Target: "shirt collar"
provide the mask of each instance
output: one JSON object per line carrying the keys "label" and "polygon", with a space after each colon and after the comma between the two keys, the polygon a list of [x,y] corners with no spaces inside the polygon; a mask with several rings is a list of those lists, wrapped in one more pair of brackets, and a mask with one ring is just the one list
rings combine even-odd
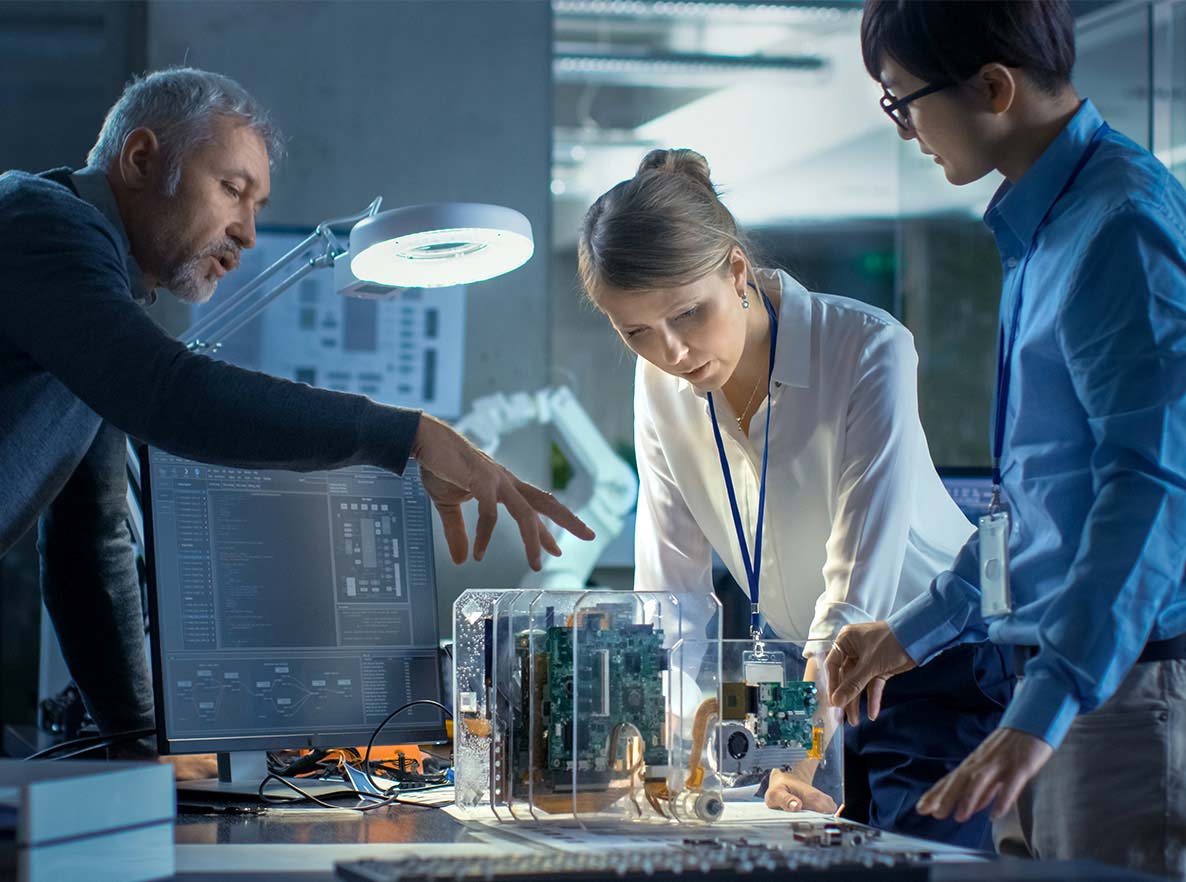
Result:
{"label": "shirt collar", "polygon": [[[758,269],[756,273],[760,285],[768,291],[772,289],[780,292],[779,318],[775,360],[771,376],[775,384],[803,388],[810,388],[811,342],[811,306],[810,293],[798,281],[782,270]],[[690,392],[700,398],[705,398],[706,394],[699,391],[689,382],[681,379],[680,383]],[[763,304],[751,302],[751,308],[764,308]]]}
{"label": "shirt collar", "polygon": [[124,253],[133,299],[151,304],[157,299],[155,289],[149,287],[143,273],[131,252],[130,242],[113,192],[104,170],[88,166],[71,173],[71,181],[80,198],[94,206],[108,221],[117,232]]}
{"label": "shirt collar", "polygon": [[805,287],[783,270],[759,271],[759,278],[765,284],[767,279],[776,279],[781,293],[778,332],[772,378],[777,383],[798,388],[810,388],[810,376],[812,337],[812,308],[810,294]]}
{"label": "shirt collar", "polygon": [[1076,114],[1026,173],[1015,183],[1006,182],[997,190],[984,216],[984,221],[993,231],[999,242],[1005,237],[1002,249],[1024,251],[1031,245],[1040,224],[1060,194],[1103,121],[1091,100],[1084,100]]}

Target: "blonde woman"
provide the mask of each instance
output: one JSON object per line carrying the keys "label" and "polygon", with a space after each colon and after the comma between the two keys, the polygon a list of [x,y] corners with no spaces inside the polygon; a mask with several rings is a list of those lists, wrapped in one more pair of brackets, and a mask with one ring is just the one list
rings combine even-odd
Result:
{"label": "blonde woman", "polygon": [[[809,635],[805,651],[810,667],[844,624],[880,620],[926,592],[934,576],[948,567],[973,530],[935,474],[918,414],[915,351],[910,333],[889,314],[854,300],[809,292],[785,272],[755,268],[743,235],[716,193],[705,158],[691,150],[657,150],[646,156],[635,176],[600,196],[585,216],[579,250],[580,273],[586,293],[638,359],[634,404],[636,449],[641,482],[636,539],[636,588],[711,592],[711,552],[716,551],[762,615],[753,622],[775,636]],[[957,765],[996,725],[1013,684],[1001,652],[989,644],[955,648],[915,671],[893,678],[865,721],[846,730],[846,816],[882,828],[976,848],[990,844],[987,818],[936,821],[913,813],[916,798]],[[810,775],[797,768],[773,773],[765,798],[774,808],[826,809],[831,800],[810,786]]]}

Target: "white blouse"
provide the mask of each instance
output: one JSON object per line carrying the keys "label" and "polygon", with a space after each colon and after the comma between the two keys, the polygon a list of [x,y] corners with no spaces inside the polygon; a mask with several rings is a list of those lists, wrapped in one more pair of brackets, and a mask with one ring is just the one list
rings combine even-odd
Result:
{"label": "white blouse", "polygon": [[[924,591],[939,572],[948,569],[973,529],[947,492],[933,466],[918,411],[916,378],[917,358],[911,333],[884,311],[847,298],[809,292],[783,271],[761,271],[765,288],[782,291],[773,375],[767,489],[759,606],[769,626],[783,639],[808,640],[804,654],[818,654],[846,623],[882,620]],[[748,586],[705,398],[685,380],[669,375],[639,358],[636,371],[635,435],[640,484],[636,533],[636,590],[711,592],[711,549],[715,549],[743,590]],[[749,548],[752,554],[768,401],[752,417],[746,438],[723,394],[713,397]]]}

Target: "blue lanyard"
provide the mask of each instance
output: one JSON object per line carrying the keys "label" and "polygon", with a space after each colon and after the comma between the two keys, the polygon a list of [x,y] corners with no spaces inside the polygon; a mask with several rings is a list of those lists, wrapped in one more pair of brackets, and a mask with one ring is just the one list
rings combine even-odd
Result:
{"label": "blue lanyard", "polygon": [[772,304],[763,292],[762,298],[770,320],[770,345],[765,436],[759,494],[759,502],[753,558],[751,558],[722,437],[718,423],[712,393],[707,395],[715,439],[739,545],[746,574],[751,602],[751,630],[755,636],[761,632],[761,622],[759,611],[759,581],[762,559],[762,543],[767,466],[768,462],[770,417],[772,409],[770,397],[771,381],[776,349],[778,321]]}
{"label": "blue lanyard", "polygon": [[1019,271],[1007,342],[1003,320],[998,337],[997,374],[994,407],[992,458],[993,509],[998,502],[1001,479],[1001,458],[1003,451],[1007,406],[1011,382],[1012,359],[1019,328],[1024,280],[1028,265],[1037,248],[1038,237],[1058,201],[1067,193],[1110,129],[1106,123],[1101,123],[1068,179],[1053,201],[1036,228]]}

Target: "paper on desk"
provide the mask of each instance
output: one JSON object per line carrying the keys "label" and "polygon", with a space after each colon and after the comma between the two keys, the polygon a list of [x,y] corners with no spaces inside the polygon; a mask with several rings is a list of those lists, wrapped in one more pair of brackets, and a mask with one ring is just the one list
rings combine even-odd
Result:
{"label": "paper on desk", "polygon": [[400,802],[429,806],[451,806],[455,799],[455,789],[452,785],[426,788],[399,793]]}
{"label": "paper on desk", "polygon": [[[745,800],[733,802],[726,801],[723,817],[710,827],[717,828],[727,828],[731,826],[746,826],[762,822],[784,824],[789,820],[828,817],[814,812],[802,812],[792,813],[768,808],[762,800]],[[445,808],[446,812],[459,821],[477,825],[500,827],[511,825],[518,827],[538,826],[547,831],[567,827],[581,829],[579,824],[571,818],[543,819],[536,821],[507,821],[479,813],[473,817],[454,805]],[[603,831],[618,829],[624,830],[644,827],[649,830],[659,829],[686,830],[687,826],[668,824],[642,824],[626,821],[619,822],[599,820],[595,823],[596,829]]]}
{"label": "paper on desk", "polygon": [[[729,838],[743,833],[749,842],[792,843],[791,822],[808,820],[818,822],[832,819],[832,815],[808,811],[789,812],[768,808],[762,800],[726,801],[724,815],[716,823],[704,825],[661,823],[600,821],[585,829],[569,818],[528,822],[500,820],[492,817],[468,817],[452,807],[446,810],[472,830],[481,829],[491,842],[527,844],[537,850],[585,853],[592,851],[643,849],[655,851],[683,846],[685,838]],[[866,847],[875,850],[925,851],[933,855],[936,862],[958,862],[983,860],[983,856],[963,848],[883,832],[878,839],[870,841]]]}

